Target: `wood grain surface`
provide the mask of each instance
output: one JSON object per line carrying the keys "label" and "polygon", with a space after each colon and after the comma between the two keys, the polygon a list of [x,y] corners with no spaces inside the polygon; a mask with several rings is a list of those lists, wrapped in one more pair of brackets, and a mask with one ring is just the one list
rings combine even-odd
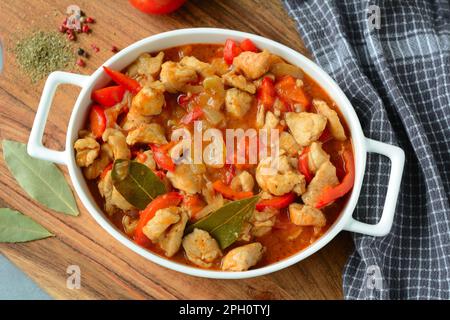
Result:
{"label": "wood grain surface", "polygon": [[[31,217],[57,235],[53,238],[24,244],[0,244],[0,252],[21,268],[47,292],[57,299],[283,299],[342,299],[342,273],[343,267],[352,249],[352,243],[348,234],[341,234],[323,249],[309,258],[289,268],[267,276],[244,280],[209,280],[184,275],[155,265],[121,245],[101,228],[78,201],[81,213],[79,217],[69,217],[49,211],[30,199],[18,185],[8,170],[2,156],[0,163],[0,205],[18,210]],[[55,0],[31,0],[27,1],[0,1],[0,36],[6,51],[5,69],[0,76],[0,138],[26,142],[28,137],[43,87],[44,81],[33,84],[16,64],[12,50],[17,40],[35,30],[55,30],[64,18],[64,12],[68,5],[76,3],[89,15],[96,18],[92,34],[81,36],[76,45],[89,49],[91,44],[96,44],[100,49],[100,53],[93,53],[85,68],[74,68],[73,72],[89,74],[113,54],[110,50],[112,45],[123,48],[142,38],[164,31],[189,27],[222,27],[255,33],[280,42],[306,54],[305,49],[293,23],[279,1],[255,0],[191,0],[180,10],[170,16],[148,16],[137,11],[124,0],[107,1]],[[60,150],[64,147],[67,123],[79,89],[69,86],[62,86],[57,92],[46,129],[44,141],[48,147]],[[66,287],[67,269],[69,265],[78,265],[81,270],[81,289],[75,290]],[[67,175],[67,169],[62,167],[63,172]]]}

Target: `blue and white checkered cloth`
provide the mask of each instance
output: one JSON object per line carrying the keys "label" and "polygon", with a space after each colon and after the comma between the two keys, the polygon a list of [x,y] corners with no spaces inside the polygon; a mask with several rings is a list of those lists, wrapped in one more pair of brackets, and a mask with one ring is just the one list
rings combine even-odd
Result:
{"label": "blue and white checkered cloth", "polygon": [[[450,5],[448,0],[371,0],[313,0],[309,1],[283,0],[286,7],[298,26],[301,35],[316,60],[337,82],[351,101],[359,117],[366,136],[377,140],[401,146],[406,154],[405,170],[392,230],[388,236],[379,238],[357,234],[353,235],[355,250],[345,267],[343,280],[344,294],[346,299],[450,299],[450,54]],[[381,158],[370,155],[363,188],[354,216],[358,219],[371,223],[377,222],[383,207],[390,163]],[[375,269],[381,278],[375,285],[370,281]]]}

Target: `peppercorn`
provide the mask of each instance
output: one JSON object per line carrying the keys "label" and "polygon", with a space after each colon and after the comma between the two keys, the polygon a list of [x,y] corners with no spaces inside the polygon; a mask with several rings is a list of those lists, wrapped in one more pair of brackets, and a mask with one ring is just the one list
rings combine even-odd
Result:
{"label": "peppercorn", "polygon": [[82,28],[82,32],[85,33],[89,33],[90,31],[90,29],[88,25],[86,24],[84,24]]}
{"label": "peppercorn", "polygon": [[60,31],[58,32],[65,33],[66,33],[67,29],[66,25],[62,24],[63,25],[60,25],[58,29]]}
{"label": "peppercorn", "polygon": [[76,38],[74,31],[70,29],[69,29],[66,31],[67,35],[67,39],[71,41],[74,41]]}
{"label": "peppercorn", "polygon": [[81,67],[85,67],[86,64],[84,60],[80,58],[78,60],[77,58],[76,64]]}
{"label": "peppercorn", "polygon": [[79,48],[77,52],[78,55],[80,56],[84,56],[85,54],[85,50],[81,48]]}
{"label": "peppercorn", "polygon": [[116,46],[112,46],[111,49],[111,50],[113,53],[117,53],[119,50]]}
{"label": "peppercorn", "polygon": [[94,52],[98,53],[100,50],[95,44],[91,44],[91,48],[95,51]]}
{"label": "peppercorn", "polygon": [[85,21],[87,23],[95,23],[95,20],[91,17],[87,17]]}

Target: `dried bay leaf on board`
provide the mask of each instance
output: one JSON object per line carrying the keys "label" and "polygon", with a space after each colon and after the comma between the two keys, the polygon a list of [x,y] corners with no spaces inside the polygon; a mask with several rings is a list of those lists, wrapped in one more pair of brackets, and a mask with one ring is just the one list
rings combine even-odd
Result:
{"label": "dried bay leaf on board", "polygon": [[25,242],[29,241],[42,239],[53,236],[52,234],[39,224],[30,218],[17,211],[12,210],[7,208],[0,208],[0,243],[12,243]]}
{"label": "dried bay leaf on board", "polygon": [[36,159],[28,155],[25,144],[13,141],[3,140],[3,155],[9,169],[21,187],[27,192],[29,196],[43,205],[55,211],[73,216],[77,216],[79,212],[72,192],[62,173],[55,164],[47,161]]}

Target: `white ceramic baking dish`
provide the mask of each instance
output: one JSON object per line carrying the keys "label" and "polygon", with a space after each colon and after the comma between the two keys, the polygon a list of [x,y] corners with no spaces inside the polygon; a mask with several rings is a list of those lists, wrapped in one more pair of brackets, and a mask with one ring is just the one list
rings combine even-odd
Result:
{"label": "white ceramic baking dish", "polygon": [[[79,130],[84,126],[91,101],[91,92],[106,85],[110,80],[100,67],[90,76],[86,76],[63,72],[54,72],[47,79],[28,142],[28,154],[37,158],[68,166],[69,172],[75,191],[88,211],[102,227],[117,240],[130,249],[155,263],[186,274],[210,278],[233,279],[253,277],[277,271],[297,263],[319,250],[343,230],[375,236],[387,235],[392,225],[404,164],[404,153],[400,148],[366,138],[363,134],[360,123],[351,104],[339,87],[319,66],[301,54],[279,43],[256,35],[230,30],[210,28],[197,28],[176,30],[155,35],[137,42],[124,49],[109,59],[104,65],[116,70],[121,70],[130,64],[143,52],[154,52],[178,45],[197,43],[224,43],[228,37],[239,41],[249,37],[259,48],[264,48],[282,57],[287,61],[300,67],[318,83],[337,104],[350,129],[354,148],[356,176],[354,186],[350,197],[340,216],[323,236],[307,248],[290,257],[262,268],[241,272],[228,272],[205,270],[181,264],[161,257],[137,245],[123,234],[110,222],[96,203],[89,190],[81,170],[76,165],[73,145],[77,138]],[[374,152],[387,156],[391,162],[391,169],[384,209],[380,221],[374,226],[356,220],[351,216],[357,203],[366,167],[366,152]],[[42,139],[49,111],[56,88],[61,84],[72,84],[82,88],[72,112],[67,131],[65,151],[54,151],[43,146]]]}

